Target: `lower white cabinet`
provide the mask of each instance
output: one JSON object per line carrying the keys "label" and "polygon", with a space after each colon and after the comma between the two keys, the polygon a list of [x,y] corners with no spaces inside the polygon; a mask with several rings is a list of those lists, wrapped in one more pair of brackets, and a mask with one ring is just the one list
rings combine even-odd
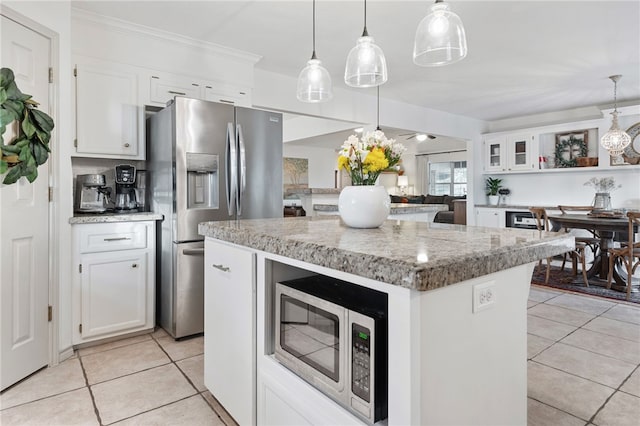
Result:
{"label": "lower white cabinet", "polygon": [[476,226],[492,227],[499,228],[505,228],[505,210],[496,208],[482,208],[476,208]]}
{"label": "lower white cabinet", "polygon": [[205,239],[204,330],[204,384],[239,425],[255,425],[256,380],[256,342],[255,253],[232,245]]}
{"label": "lower white cabinet", "polygon": [[75,268],[73,292],[73,343],[78,344],[140,331],[153,329],[155,321],[155,222],[151,221],[127,222],[88,224],[77,224],[73,226],[74,242],[74,260]]}

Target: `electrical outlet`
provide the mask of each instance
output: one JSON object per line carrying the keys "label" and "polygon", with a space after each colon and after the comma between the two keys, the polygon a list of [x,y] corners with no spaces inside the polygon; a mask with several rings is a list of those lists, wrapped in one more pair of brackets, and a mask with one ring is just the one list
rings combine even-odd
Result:
{"label": "electrical outlet", "polygon": [[495,282],[491,281],[482,284],[478,284],[473,286],[473,303],[472,312],[475,313],[489,308],[493,306],[496,302],[496,295]]}

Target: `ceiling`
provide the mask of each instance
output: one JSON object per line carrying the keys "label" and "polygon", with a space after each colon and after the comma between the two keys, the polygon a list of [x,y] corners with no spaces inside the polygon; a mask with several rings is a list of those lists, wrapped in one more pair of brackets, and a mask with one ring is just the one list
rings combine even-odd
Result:
{"label": "ceiling", "polygon": [[[461,18],[465,26],[469,53],[461,62],[443,67],[425,68],[414,65],[412,61],[413,38],[420,19],[425,16],[432,1],[389,1],[369,0],[367,4],[367,29],[386,54],[390,80],[380,88],[381,97],[488,121],[591,106],[612,106],[613,86],[608,75],[623,74],[618,87],[618,98],[621,103],[640,100],[640,1],[473,1],[451,0],[449,5]],[[283,1],[72,1],[74,7],[260,55],[257,68],[296,77],[310,57],[312,48],[312,0]],[[363,1],[316,0],[316,52],[331,75],[335,87],[348,88],[342,81],[346,57],[363,30]]]}

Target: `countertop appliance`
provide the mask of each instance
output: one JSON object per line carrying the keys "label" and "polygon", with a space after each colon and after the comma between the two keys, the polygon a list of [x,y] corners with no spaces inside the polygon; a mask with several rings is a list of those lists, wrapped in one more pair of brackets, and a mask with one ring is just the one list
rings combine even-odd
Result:
{"label": "countertop appliance", "polygon": [[85,174],[76,176],[76,187],[74,209],[74,213],[105,213],[109,204],[109,196],[111,192],[111,188],[106,186],[106,182],[105,175],[99,174]]}
{"label": "countertop appliance", "polygon": [[136,170],[134,166],[122,164],[115,167],[115,183],[116,187],[115,200],[115,212],[128,213],[137,212],[137,202],[135,190]]}
{"label": "countertop appliance", "polygon": [[505,214],[506,227],[526,229],[537,229],[536,221],[532,213],[527,211],[506,211]]}
{"label": "countertop appliance", "polygon": [[275,298],[275,357],[278,361],[366,422],[372,424],[387,417],[388,407],[388,325],[387,320],[388,304],[387,295],[381,292],[322,275],[308,277],[276,283]]}
{"label": "countertop appliance", "polygon": [[204,242],[196,227],[200,222],[221,220],[282,217],[282,114],[177,96],[169,105],[148,118],[147,163],[148,197],[151,211],[165,215],[157,236],[159,275],[158,307],[159,323],[174,339],[204,332]]}

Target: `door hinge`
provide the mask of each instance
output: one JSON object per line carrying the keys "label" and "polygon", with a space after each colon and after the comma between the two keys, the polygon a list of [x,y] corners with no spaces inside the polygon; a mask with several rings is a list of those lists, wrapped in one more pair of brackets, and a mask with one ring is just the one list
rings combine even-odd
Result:
{"label": "door hinge", "polygon": [[48,75],[49,83],[53,83],[53,68],[51,67],[49,67],[48,71]]}
{"label": "door hinge", "polygon": [[74,67],[74,69],[73,73],[74,77],[77,77],[77,67],[78,66]]}
{"label": "door hinge", "polygon": [[82,333],[82,324],[79,324],[79,333]]}
{"label": "door hinge", "polygon": [[74,139],[74,147],[77,148],[78,144],[78,143],[77,139]]}
{"label": "door hinge", "polygon": [[53,187],[49,187],[48,190],[48,194],[49,202],[52,202],[53,200]]}
{"label": "door hinge", "polygon": [[82,264],[79,264],[79,273],[82,273]]}
{"label": "door hinge", "polygon": [[53,317],[52,307],[50,304],[48,307],[48,322],[51,322]]}

